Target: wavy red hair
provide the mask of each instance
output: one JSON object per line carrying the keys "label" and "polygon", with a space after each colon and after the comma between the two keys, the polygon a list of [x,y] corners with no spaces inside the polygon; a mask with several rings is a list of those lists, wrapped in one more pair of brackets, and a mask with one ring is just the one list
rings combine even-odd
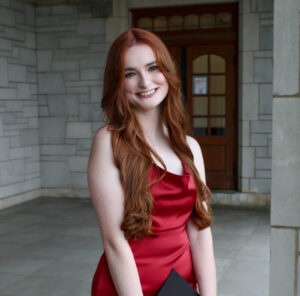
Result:
{"label": "wavy red hair", "polygon": [[186,124],[181,91],[181,82],[177,74],[175,65],[164,43],[154,34],[145,30],[134,28],[125,32],[116,39],[109,50],[104,76],[103,98],[101,106],[107,118],[111,135],[113,153],[115,164],[119,170],[125,197],[124,217],[121,226],[126,238],[139,239],[152,234],[151,227],[151,213],[153,206],[153,199],[151,195],[148,177],[153,164],[152,153],[161,163],[166,170],[164,162],[146,142],[142,129],[132,110],[129,103],[124,94],[123,87],[125,74],[124,63],[124,56],[127,49],[138,43],[146,44],[151,47],[155,55],[158,68],[164,74],[169,85],[169,90],[167,96],[161,104],[162,112],[162,120],[167,128],[171,147],[177,155],[185,164],[195,181],[198,193],[197,199],[192,214],[192,219],[199,229],[203,229],[211,225],[211,211],[205,209],[203,202],[208,200],[211,194],[209,189],[200,178],[193,161],[193,155],[186,140]]}

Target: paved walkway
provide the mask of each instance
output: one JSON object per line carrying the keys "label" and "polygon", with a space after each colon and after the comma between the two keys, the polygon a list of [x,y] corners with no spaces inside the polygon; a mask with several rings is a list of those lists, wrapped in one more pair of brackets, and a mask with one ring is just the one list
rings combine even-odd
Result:
{"label": "paved walkway", "polygon": [[[83,199],[66,199],[40,198],[11,208],[0,211],[0,296],[89,296],[91,280],[99,258],[102,252],[102,247],[96,218],[89,200]],[[269,281],[269,211],[240,210],[224,208],[214,208],[215,217],[213,231],[217,267],[219,296],[267,296]]]}

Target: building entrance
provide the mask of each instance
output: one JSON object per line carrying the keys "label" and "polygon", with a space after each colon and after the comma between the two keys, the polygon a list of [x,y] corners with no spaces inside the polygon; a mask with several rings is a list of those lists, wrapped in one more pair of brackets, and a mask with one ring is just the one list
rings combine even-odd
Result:
{"label": "building entrance", "polygon": [[205,163],[207,183],[211,189],[237,189],[237,92],[237,20],[238,12],[236,4],[222,4],[220,5],[200,5],[194,6],[142,9],[132,10],[132,23],[134,27],[140,27],[154,32],[165,42],[178,67],[181,76],[184,99],[188,121],[188,133],[197,139],[202,149]]}

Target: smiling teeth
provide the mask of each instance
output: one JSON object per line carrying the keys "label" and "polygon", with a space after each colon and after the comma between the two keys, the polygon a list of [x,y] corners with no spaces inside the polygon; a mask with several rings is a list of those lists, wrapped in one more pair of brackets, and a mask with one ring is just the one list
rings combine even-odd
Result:
{"label": "smiling teeth", "polygon": [[139,95],[146,96],[154,93],[155,91],[155,89],[152,89],[154,90],[150,90],[142,93],[139,93]]}

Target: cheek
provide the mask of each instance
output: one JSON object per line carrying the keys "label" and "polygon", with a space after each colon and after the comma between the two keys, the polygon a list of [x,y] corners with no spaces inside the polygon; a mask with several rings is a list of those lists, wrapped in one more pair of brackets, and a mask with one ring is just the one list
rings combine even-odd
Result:
{"label": "cheek", "polygon": [[132,80],[134,79],[125,79],[124,84],[124,91],[126,92],[130,92],[134,91],[135,85],[134,81]]}

